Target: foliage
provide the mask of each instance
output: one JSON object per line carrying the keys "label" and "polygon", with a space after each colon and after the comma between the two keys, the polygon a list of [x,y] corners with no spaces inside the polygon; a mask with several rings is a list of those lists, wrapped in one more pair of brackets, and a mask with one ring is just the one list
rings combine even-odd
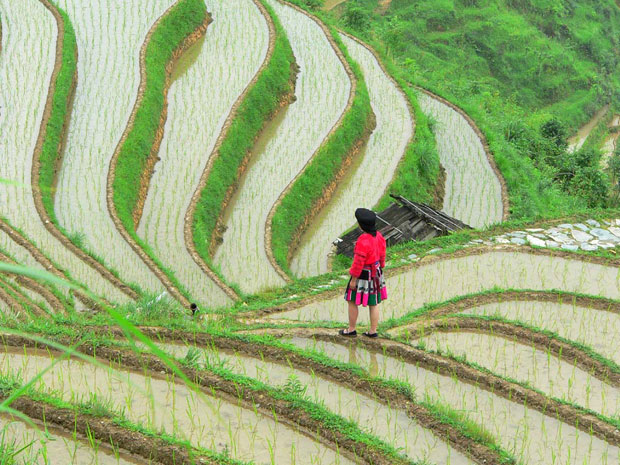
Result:
{"label": "foliage", "polygon": [[291,91],[291,82],[293,78],[295,59],[290,45],[282,27],[272,9],[265,5],[276,26],[276,38],[272,57],[255,84],[248,92],[222,144],[206,184],[201,194],[193,221],[193,235],[195,247],[203,260],[212,265],[209,249],[213,236],[217,220],[223,210],[227,192],[236,186],[239,166],[253,146],[256,139],[266,123],[280,107],[282,98]]}
{"label": "foliage", "polygon": [[[427,88],[460,106],[473,118],[486,136],[499,168],[507,182],[512,217],[534,219],[542,215],[560,215],[582,210],[591,205],[604,205],[607,199],[594,185],[605,180],[588,169],[572,183],[563,183],[556,177],[557,168],[546,163],[566,142],[566,134],[573,131],[606,103],[620,101],[620,29],[620,12],[611,0],[581,2],[545,2],[533,0],[512,0],[506,3],[489,0],[425,0],[419,1],[393,0],[385,15],[377,14],[375,0],[349,0],[347,10],[364,9],[371,22],[370,29],[350,29],[395,61],[409,83]],[[348,25],[349,18],[345,13],[339,20],[344,28]],[[561,131],[555,135],[555,147],[550,136],[553,130]]]}

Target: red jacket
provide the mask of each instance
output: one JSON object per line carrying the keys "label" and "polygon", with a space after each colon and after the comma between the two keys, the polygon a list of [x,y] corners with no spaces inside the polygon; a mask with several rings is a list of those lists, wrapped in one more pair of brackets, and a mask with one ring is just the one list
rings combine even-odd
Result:
{"label": "red jacket", "polygon": [[354,250],[354,258],[353,263],[349,271],[350,275],[354,277],[358,277],[361,275],[362,271],[365,266],[372,265],[378,262],[381,268],[385,268],[386,246],[386,241],[380,232],[377,232],[375,237],[368,233],[363,233],[357,240]]}

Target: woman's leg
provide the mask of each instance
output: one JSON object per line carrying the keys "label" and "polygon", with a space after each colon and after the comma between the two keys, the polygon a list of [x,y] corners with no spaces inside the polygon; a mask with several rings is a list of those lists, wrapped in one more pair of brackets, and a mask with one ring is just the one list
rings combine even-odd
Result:
{"label": "woman's leg", "polygon": [[377,328],[379,320],[379,308],[376,304],[375,306],[369,306],[370,324],[370,328],[369,332],[370,334],[374,334],[377,332]]}
{"label": "woman's leg", "polygon": [[347,332],[350,332],[355,330],[359,312],[358,310],[358,306],[352,301],[348,301],[348,310],[349,326]]}

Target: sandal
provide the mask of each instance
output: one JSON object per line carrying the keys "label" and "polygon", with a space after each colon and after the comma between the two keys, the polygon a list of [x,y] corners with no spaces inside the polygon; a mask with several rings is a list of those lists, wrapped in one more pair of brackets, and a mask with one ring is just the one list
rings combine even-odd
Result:
{"label": "sandal", "polygon": [[375,332],[375,333],[364,332],[363,335],[369,338],[374,338],[378,337],[378,333]]}
{"label": "sandal", "polygon": [[350,331],[352,332],[348,332],[344,329],[339,331],[339,335],[347,337],[355,337],[357,334],[356,330]]}

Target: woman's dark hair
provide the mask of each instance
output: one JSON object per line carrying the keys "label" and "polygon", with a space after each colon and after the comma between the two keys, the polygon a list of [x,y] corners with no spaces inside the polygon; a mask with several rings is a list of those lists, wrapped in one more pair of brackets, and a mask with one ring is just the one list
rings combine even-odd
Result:
{"label": "woman's dark hair", "polygon": [[361,229],[365,232],[370,234],[376,237],[376,215],[373,211],[363,208],[358,208],[355,212],[355,216]]}

